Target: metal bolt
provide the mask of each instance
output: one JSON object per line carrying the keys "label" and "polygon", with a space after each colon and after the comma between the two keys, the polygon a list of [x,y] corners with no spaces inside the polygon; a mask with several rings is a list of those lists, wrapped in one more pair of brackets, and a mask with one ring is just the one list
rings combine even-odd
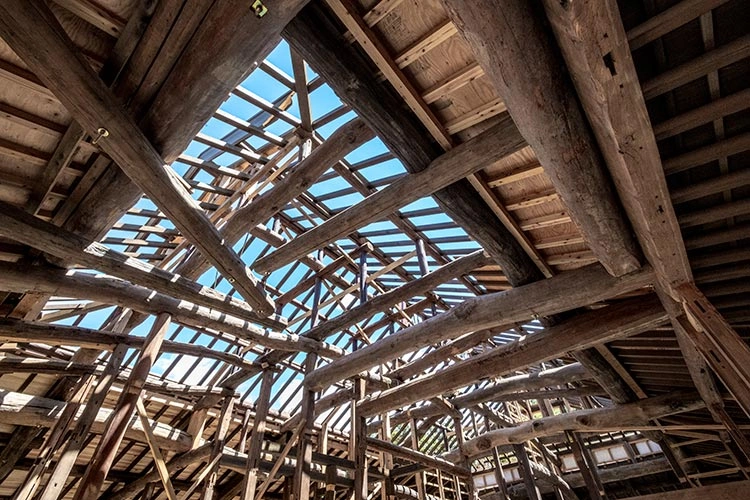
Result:
{"label": "metal bolt", "polygon": [[107,138],[110,134],[108,130],[105,128],[101,127],[97,129],[97,137],[92,140],[91,144],[96,146],[98,142],[103,138]]}

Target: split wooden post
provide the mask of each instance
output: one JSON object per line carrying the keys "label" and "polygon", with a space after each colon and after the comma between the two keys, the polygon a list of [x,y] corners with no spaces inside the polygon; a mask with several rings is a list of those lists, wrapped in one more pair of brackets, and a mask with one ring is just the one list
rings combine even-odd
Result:
{"label": "split wooden post", "polygon": [[528,454],[526,449],[525,444],[514,444],[513,449],[519,464],[519,468],[525,487],[526,492],[530,500],[542,500],[541,494],[536,484],[533,473]]}
{"label": "split wooden post", "polygon": [[367,424],[366,419],[361,413],[357,407],[357,402],[362,400],[365,396],[366,392],[366,382],[363,378],[357,377],[353,380],[352,414],[351,425],[351,443],[353,447],[353,455],[351,459],[354,463],[354,500],[367,500],[368,496],[368,464],[366,452],[367,452]]}
{"label": "split wooden post", "polygon": [[153,433],[151,429],[147,411],[140,396],[136,401],[136,409],[142,424],[148,445],[154,460],[155,466],[165,490],[166,494],[168,500],[177,500],[177,496],[171,481],[164,458],[157,444]]}
{"label": "split wooden post", "polygon": [[508,492],[507,484],[505,478],[501,460],[499,452],[497,447],[493,447],[493,452],[494,473],[496,481],[501,493],[501,500],[509,500],[510,498]]}
{"label": "split wooden post", "polygon": [[604,489],[600,479],[597,473],[597,465],[592,456],[579,435],[573,432],[566,432],[576,462],[580,470],[587,488],[589,495],[592,500],[600,500],[604,498]]}
{"label": "split wooden post", "polygon": [[242,500],[254,500],[256,491],[260,461],[260,457],[266,426],[266,422],[270,405],[270,398],[274,380],[274,372],[268,368],[263,372],[259,394],[255,408],[255,413],[249,447],[248,446],[247,472],[244,480],[245,484],[242,496]]}
{"label": "split wooden post", "polygon": [[[425,476],[423,470],[419,470],[415,476],[417,488],[418,500],[425,500]],[[410,419],[409,423],[411,439],[411,446],[415,451],[419,452],[419,443],[418,430],[415,419]]]}
{"label": "split wooden post", "polygon": [[128,380],[119,399],[114,413],[101,439],[91,462],[75,494],[75,500],[93,500],[98,497],[104,482],[116,456],[118,448],[130,423],[136,404],[142,393],[142,388],[159,353],[163,341],[171,324],[171,315],[163,313],[156,317]]}

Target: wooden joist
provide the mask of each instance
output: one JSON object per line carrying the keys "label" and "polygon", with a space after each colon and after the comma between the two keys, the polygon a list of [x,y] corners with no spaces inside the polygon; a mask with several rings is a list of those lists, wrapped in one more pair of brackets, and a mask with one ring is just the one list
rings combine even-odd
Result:
{"label": "wooden joist", "polygon": [[483,251],[481,250],[453,261],[428,274],[375,297],[335,317],[321,323],[308,331],[305,336],[318,340],[322,340],[351,326],[377,313],[385,311],[394,305],[425,293],[440,285],[470,272],[487,264],[489,259]]}
{"label": "wooden joist", "polygon": [[522,443],[526,441],[567,431],[596,432],[639,424],[646,424],[649,420],[675,414],[696,410],[704,407],[703,401],[694,393],[675,392],[667,395],[649,398],[637,402],[600,409],[582,410],[528,421],[513,427],[491,431],[464,443],[462,447],[442,457],[455,463],[467,457],[477,456],[495,447],[515,443]]}
{"label": "wooden joist", "polygon": [[70,40],[44,2],[38,0],[28,1],[13,0],[4,3],[0,9],[0,35],[17,52],[74,116],[83,128],[93,137],[101,137],[98,144],[178,227],[183,235],[193,243],[235,287],[259,314],[268,315],[274,313],[274,305],[236,253],[224,244],[218,231],[210,222],[199,206],[133,120],[123,109],[121,103],[76,52]]}
{"label": "wooden joist", "polygon": [[394,212],[400,208],[456,182],[481,169],[521,149],[526,145],[509,116],[506,115],[499,123],[434,160],[423,170],[403,176],[384,188],[369,196],[357,204],[337,214],[323,223],[300,235],[272,253],[258,260],[253,264],[253,268],[260,273],[268,273],[325,245],[347,235],[371,222],[379,220]]}
{"label": "wooden joist", "polygon": [[263,317],[255,313],[248,304],[178,275],[156,267],[108,248],[101,244],[89,241],[71,232],[32,216],[27,212],[0,201],[0,235],[20,242],[42,251],[66,262],[97,270],[173,297],[200,305],[273,328],[282,329],[286,326],[286,322],[278,316]]}
{"label": "wooden joist", "polygon": [[[320,5],[309,4],[286,26],[282,34],[287,41],[331,87],[341,99],[362,118],[411,173],[423,170],[442,153],[441,149],[429,139],[429,134],[409,112],[404,111],[402,102],[396,93],[373,79],[368,60],[345,40],[330,17]],[[541,279],[543,275],[512,236],[502,225],[495,223],[495,216],[486,204],[478,197],[468,181],[460,181],[436,192],[433,196],[446,213],[471,235],[502,268],[510,283],[515,286]]]}
{"label": "wooden joist", "polygon": [[546,31],[542,20],[528,2],[491,0],[482,2],[459,0],[442,0],[448,13],[505,103],[521,133],[531,146],[590,248],[608,271],[617,276],[631,272],[640,267],[640,251],[617,199],[589,126],[582,112],[571,81],[557,57],[553,39]]}
{"label": "wooden joist", "polygon": [[[220,230],[227,244],[233,245],[252,228],[262,223],[285,207],[289,202],[312,186],[325,171],[358,147],[373,138],[373,133],[361,119],[357,118],[342,126],[308,156],[292,168],[288,169],[285,176],[270,190],[260,195],[246,206],[235,211],[225,226]],[[208,263],[202,255],[195,255],[180,265],[175,272],[196,278],[208,269]]]}
{"label": "wooden joist", "polygon": [[267,331],[242,319],[171,297],[109,277],[80,273],[69,275],[65,271],[48,266],[23,266],[4,263],[0,263],[0,278],[4,288],[18,293],[39,292],[62,296],[82,298],[118,305],[148,314],[171,313],[174,321],[200,330],[208,328],[223,332],[273,348],[288,351],[315,351],[326,357],[337,357],[341,355],[341,349],[306,338],[273,331]]}
{"label": "wooden joist", "polygon": [[581,269],[560,274],[552,278],[502,292],[471,298],[446,312],[403,330],[398,333],[361,349],[318,369],[306,377],[306,385],[319,391],[335,382],[351,376],[402,354],[474,331],[512,322],[525,321],[531,318],[556,314],[603,300],[649,285],[653,278],[651,270],[647,267],[619,278],[612,277],[599,265],[592,265]]}
{"label": "wooden joist", "polygon": [[425,400],[470,384],[481,378],[499,376],[561,356],[568,352],[582,350],[604,342],[645,332],[662,324],[667,321],[667,314],[657,299],[651,295],[643,298],[631,299],[605,308],[583,313],[517,341],[500,346],[426,376],[385,391],[361,403],[361,410],[367,415],[379,414],[421,400]]}
{"label": "wooden joist", "polygon": [[452,474],[467,480],[470,476],[470,470],[457,466],[447,461],[440,458],[431,456],[422,452],[396,445],[390,442],[375,438],[367,437],[367,446],[379,451],[388,453],[396,457],[401,458]]}

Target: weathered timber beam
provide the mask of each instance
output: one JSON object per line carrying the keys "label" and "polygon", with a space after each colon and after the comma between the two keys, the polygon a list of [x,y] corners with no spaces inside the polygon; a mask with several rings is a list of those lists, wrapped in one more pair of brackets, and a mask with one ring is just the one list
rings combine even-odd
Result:
{"label": "weathered timber beam", "polygon": [[69,297],[83,298],[118,305],[149,314],[168,312],[172,315],[175,322],[200,330],[208,328],[227,333],[266,346],[287,351],[313,351],[327,357],[337,357],[341,355],[341,349],[308,338],[271,331],[266,331],[242,319],[171,297],[112,278],[82,273],[67,275],[66,271],[47,266],[21,266],[13,264],[0,263],[0,279],[5,289],[19,293],[38,292]]}
{"label": "weathered timber beam", "polygon": [[559,2],[544,0],[544,6],[576,89],[618,193],[648,261],[654,268],[659,284],[674,298],[673,286],[690,280],[692,275],[680,229],[671,201],[659,152],[616,1],[608,0],[601,2],[584,1],[562,7]]}
{"label": "weathered timber beam", "polygon": [[516,341],[495,348],[461,362],[452,365],[445,369],[385,391],[361,403],[361,411],[368,415],[374,415],[465,386],[481,378],[498,376],[563,355],[568,352],[582,350],[601,343],[642,333],[666,322],[668,317],[661,304],[653,295],[640,298],[630,299],[614,305],[580,314]]}
{"label": "weathered timber beam", "polygon": [[591,130],[581,109],[572,84],[557,56],[554,40],[532,5],[524,1],[489,0],[481,2],[462,0],[442,0],[449,15],[471,48],[479,63],[502,98],[521,133],[530,144],[593,253],[611,274],[618,276],[640,268],[640,251],[616,197]]}
{"label": "weathered timber beam", "polygon": [[468,273],[487,264],[489,260],[484,251],[480,250],[450,262],[432,272],[385,293],[378,295],[367,301],[335,317],[321,323],[308,331],[305,336],[318,340],[323,340],[331,335],[344,330],[362,320],[384,311],[397,304],[429,291],[441,284]]}
{"label": "weathered timber beam", "polygon": [[[34,426],[53,427],[68,404],[61,401],[0,389],[0,423],[21,426]],[[192,442],[191,436],[182,431],[158,422],[152,422],[151,428],[161,448],[170,451],[186,451],[190,450]],[[144,432],[139,419],[133,414],[124,437],[138,442],[145,443]],[[90,431],[101,435],[113,411],[108,409],[100,409],[96,415]],[[81,407],[75,416],[79,419],[83,411]]]}
{"label": "weathered timber beam", "polygon": [[231,90],[241,83],[247,76],[279,42],[281,30],[309,0],[275,0],[262,17],[258,16],[250,4],[240,9],[234,0],[220,0],[213,3],[194,34],[186,45],[148,110],[145,120],[145,131],[159,150],[183,151]]}
{"label": "weathered timber beam", "polygon": [[[308,156],[287,172],[285,176],[270,190],[262,194],[246,206],[234,212],[225,226],[221,228],[221,233],[227,244],[233,245],[253,227],[265,221],[283,208],[287,203],[306,191],[328,169],[358,147],[374,137],[372,131],[358,117],[337,130]],[[195,255],[183,263],[176,269],[177,273],[192,277],[197,277],[207,270],[209,264],[202,255]]]}
{"label": "weathered timber beam", "polygon": [[355,205],[335,215],[325,222],[298,236],[270,254],[256,261],[252,266],[257,272],[266,273],[276,269],[329,243],[347,235],[371,222],[376,221],[419,199],[429,195],[468,176],[521,149],[526,145],[510,117],[506,115],[497,124],[432,161],[428,166],[421,171],[404,175],[386,187],[374,193]]}
{"label": "weathered timber beam", "polygon": [[[85,349],[112,351],[119,345],[125,345],[130,348],[141,349],[144,343],[144,337],[121,334],[108,331],[38,322],[31,322],[9,318],[0,318],[0,343],[7,342],[23,342],[42,343],[50,345],[73,345]],[[230,352],[219,351],[200,345],[176,342],[165,340],[162,345],[162,351],[199,357],[216,359],[239,368],[261,368],[250,361]]]}
{"label": "weathered timber beam", "polygon": [[676,392],[662,396],[653,397],[636,402],[602,409],[581,410],[528,421],[516,426],[491,431],[471,440],[465,442],[461,448],[444,455],[446,459],[456,463],[465,458],[479,455],[494,447],[527,441],[567,431],[586,432],[594,432],[633,425],[642,425],[653,419],[704,408],[704,403],[697,394]]}
{"label": "weathered timber beam", "polygon": [[750,497],[750,481],[737,481],[733,482],[703,486],[684,490],[669,491],[633,497],[628,497],[623,500],[702,500],[709,498],[712,500],[732,500]]}
{"label": "weathered timber beam", "polygon": [[[393,89],[379,84],[373,77],[373,72],[367,58],[345,39],[330,16],[321,5],[313,3],[304,8],[286,27],[282,34],[287,41],[315,70],[326,81],[342,100],[354,110],[383,141],[393,154],[401,160],[407,171],[413,173],[424,169],[443,152],[430,138],[429,134],[408,110]],[[463,180],[434,193],[434,197],[443,210],[475,239],[502,268],[505,275],[513,286],[529,283],[543,277],[540,271],[509,232],[501,225],[487,205],[478,197],[468,181]]]}
{"label": "weathered timber beam", "polygon": [[17,373],[27,373],[50,374],[78,377],[82,375],[91,374],[96,371],[96,367],[92,365],[52,359],[21,358],[5,356],[0,358],[0,374]]}
{"label": "weathered timber beam", "polygon": [[244,319],[278,329],[284,329],[287,323],[276,316],[266,318],[254,312],[247,303],[199,284],[184,277],[156,267],[111,249],[96,242],[91,242],[71,232],[35,217],[9,204],[0,202],[0,235],[28,245],[67,262],[98,270],[140,286]]}
{"label": "weathered timber beam", "polygon": [[177,180],[175,173],[164,161],[134,121],[124,110],[113,94],[77,53],[67,35],[45,3],[40,0],[11,0],[0,5],[0,32],[3,38],[53,92],[86,131],[94,137],[100,135],[98,130],[104,128],[108,134],[99,141],[100,146],[173,222],[181,232],[235,287],[259,314],[269,315],[274,313],[274,305],[239,257],[230,247],[225,246],[219,233],[181,182]]}
{"label": "weathered timber beam", "polygon": [[442,459],[431,456],[413,449],[411,449],[396,445],[390,442],[375,438],[367,437],[367,446],[378,451],[388,453],[394,456],[424,465],[430,468],[438,469],[449,474],[453,474],[457,476],[465,479],[470,477],[470,471],[465,468],[457,466],[452,463]]}
{"label": "weathered timber beam", "polygon": [[604,300],[649,285],[654,277],[649,267],[618,278],[610,276],[601,265],[596,264],[573,271],[566,272],[549,279],[533,283],[502,292],[471,298],[448,311],[363,348],[316,370],[306,377],[306,385],[319,391],[331,384],[410,351],[470,332],[499,325],[528,320],[532,317],[556,314]]}

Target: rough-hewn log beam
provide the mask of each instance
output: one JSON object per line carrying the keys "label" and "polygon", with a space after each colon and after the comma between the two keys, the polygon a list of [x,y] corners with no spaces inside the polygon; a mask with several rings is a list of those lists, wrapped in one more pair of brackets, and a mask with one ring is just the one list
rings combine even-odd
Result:
{"label": "rough-hewn log beam", "polygon": [[502,98],[521,133],[532,147],[590,248],[608,271],[615,275],[625,274],[640,267],[640,251],[618,202],[595,141],[575,94],[575,90],[555,51],[554,38],[546,31],[541,17],[528,2],[493,0],[479,2],[463,0],[442,0],[449,15],[471,47],[479,63]]}
{"label": "rough-hewn log beam", "polygon": [[187,325],[200,330],[207,328],[225,332],[250,341],[276,349],[291,351],[300,350],[317,352],[326,357],[338,357],[341,353],[340,349],[308,338],[271,331],[266,331],[244,320],[167,296],[110,277],[99,277],[83,273],[67,275],[66,271],[46,266],[23,266],[8,264],[0,264],[0,279],[5,289],[19,293],[40,292],[61,296],[83,298],[118,305],[149,314],[168,312],[172,315],[175,322]]}
{"label": "rough-hewn log beam", "polygon": [[287,325],[277,315],[266,318],[257,314],[248,304],[244,302],[180,276],[108,248],[96,242],[91,242],[71,232],[35,217],[9,204],[0,202],[0,235],[28,245],[69,263],[95,269],[138,285],[184,300],[273,328],[282,329]]}
{"label": "rough-hewn log beam", "polygon": [[424,453],[411,449],[396,445],[390,442],[375,438],[367,437],[367,446],[379,451],[388,453],[394,456],[424,465],[430,468],[438,469],[447,473],[456,475],[462,478],[466,479],[470,477],[470,473],[467,469],[457,466],[452,463],[439,458],[433,457]]}
{"label": "rough-hewn log beam", "polygon": [[97,138],[100,129],[107,130],[107,136],[99,140],[99,145],[172,221],[180,230],[242,295],[260,314],[269,315],[274,312],[274,305],[234,251],[223,244],[221,236],[173,171],[164,161],[140,129],[107,87],[77,53],[72,43],[44,2],[37,0],[30,1],[12,0],[0,5],[0,32],[3,38],[53,92],[89,134]]}
{"label": "rough-hewn log beam", "polygon": [[494,430],[466,442],[461,448],[443,456],[455,463],[465,458],[479,455],[497,446],[523,442],[567,431],[596,432],[629,425],[644,424],[653,419],[684,412],[696,410],[704,407],[704,403],[696,393],[676,393],[641,400],[637,402],[601,409],[582,410],[528,421],[517,426]]}
{"label": "rough-hewn log beam", "polygon": [[490,350],[482,354],[452,365],[445,369],[385,391],[361,404],[361,410],[367,415],[378,414],[420,400],[424,400],[467,385],[481,378],[497,376],[558,357],[568,352],[582,350],[598,344],[644,332],[667,321],[668,317],[661,304],[654,296],[632,299],[605,308],[583,313],[514,342]]}
{"label": "rough-hewn log beam", "polygon": [[633,61],[629,45],[616,2],[612,0],[601,2],[582,1],[564,6],[552,0],[545,0],[544,6],[581,101],[620,197],[649,263],[653,266],[660,284],[673,296],[672,286],[690,280],[691,272],[680,230],[670,198],[660,156]]}
{"label": "rough-hewn log beam", "polygon": [[[378,83],[374,78],[367,59],[350,44],[345,39],[321,5],[309,4],[286,27],[282,34],[288,42],[315,70],[326,81],[342,100],[360,116],[402,162],[407,171],[414,173],[424,169],[441,154],[440,148],[429,139],[429,134],[404,107],[402,101],[393,90]],[[438,204],[484,248],[495,262],[499,264],[511,284],[515,286],[531,282],[544,277],[508,231],[501,225],[487,205],[480,199],[467,181],[460,181],[433,194]]]}
{"label": "rough-hewn log beam", "polygon": [[653,277],[649,267],[619,278],[613,278],[599,264],[560,274],[552,278],[502,292],[471,298],[448,311],[363,348],[321,368],[306,377],[306,384],[317,390],[407,352],[470,332],[499,325],[528,320],[533,316],[545,316],[559,313],[606,299],[646,286],[651,283]]}
{"label": "rough-hewn log beam", "polygon": [[489,260],[485,253],[481,250],[469,255],[459,258],[420,278],[404,284],[399,287],[377,296],[335,317],[321,323],[307,332],[306,336],[318,340],[322,340],[351,326],[377,313],[382,312],[399,303],[425,293],[440,285],[470,272],[487,264]]}
{"label": "rough-hewn log beam", "polygon": [[[356,118],[342,126],[308,156],[287,172],[285,176],[270,190],[262,194],[246,206],[236,211],[220,231],[228,245],[233,245],[252,228],[262,223],[279,211],[289,202],[312,186],[323,173],[352,151],[375,136],[360,118]],[[202,255],[195,255],[179,266],[175,272],[191,277],[197,277],[208,269],[209,264]]]}
{"label": "rough-hewn log beam", "polygon": [[510,117],[506,115],[494,126],[437,158],[421,171],[405,175],[351,207],[337,214],[332,218],[291,240],[274,252],[258,260],[253,264],[253,268],[259,272],[269,272],[305,255],[316,249],[347,235],[371,222],[379,220],[394,212],[400,208],[431,194],[517,151],[526,145]]}

